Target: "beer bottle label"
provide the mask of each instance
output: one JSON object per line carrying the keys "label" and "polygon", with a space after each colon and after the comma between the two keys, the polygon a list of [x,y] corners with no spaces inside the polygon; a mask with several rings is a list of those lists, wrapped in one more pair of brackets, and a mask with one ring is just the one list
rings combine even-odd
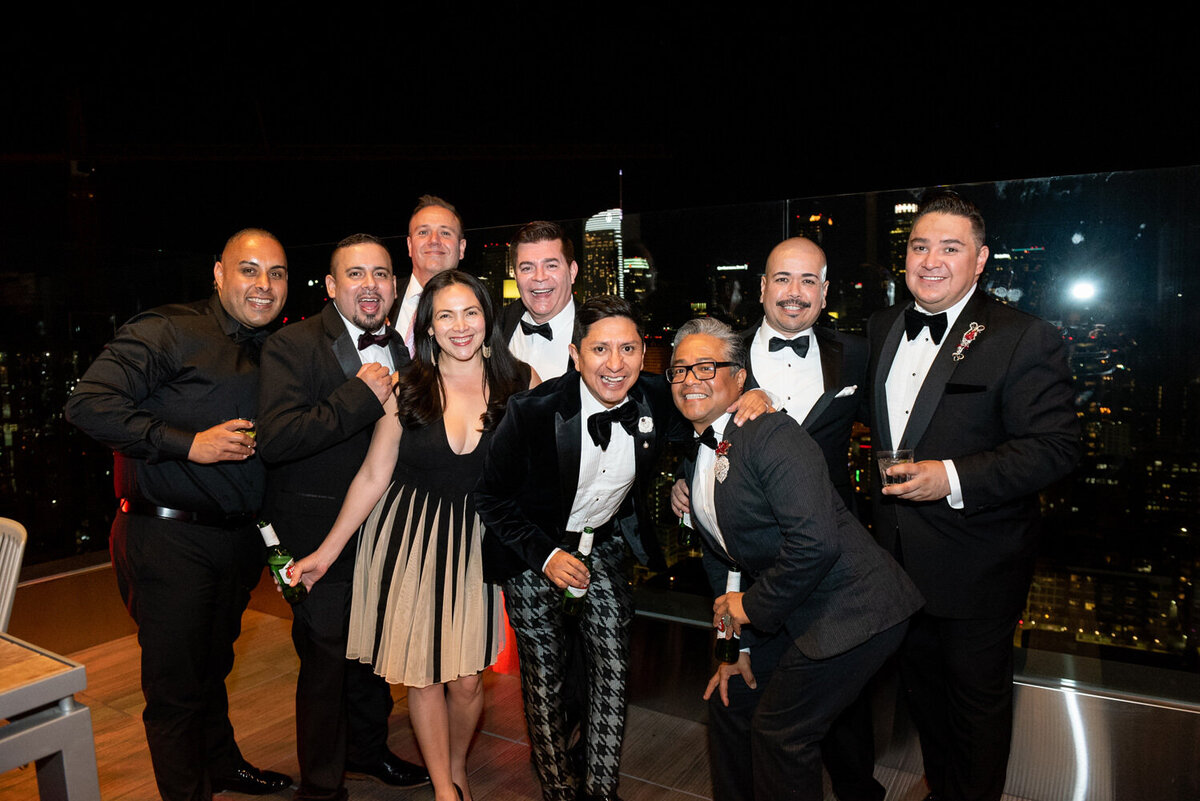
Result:
{"label": "beer bottle label", "polygon": [[576,588],[570,585],[565,588],[565,594],[572,599],[582,598],[587,594],[588,588]]}
{"label": "beer bottle label", "polygon": [[289,586],[293,573],[294,559],[290,559],[285,565],[279,566],[272,565],[271,569],[277,583],[282,587]]}

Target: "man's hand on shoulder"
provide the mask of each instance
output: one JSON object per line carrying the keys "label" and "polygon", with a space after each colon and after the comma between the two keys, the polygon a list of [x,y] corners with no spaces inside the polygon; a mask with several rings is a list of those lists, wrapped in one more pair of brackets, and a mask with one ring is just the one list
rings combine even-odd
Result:
{"label": "man's hand on shoulder", "polygon": [[189,461],[201,464],[211,464],[224,461],[239,461],[244,460],[254,453],[255,439],[244,432],[255,427],[251,421],[243,419],[233,419],[196,434],[194,438],[187,457]]}
{"label": "man's hand on shoulder", "polygon": [[392,373],[383,365],[376,362],[363,364],[355,376],[360,379],[369,387],[382,405],[386,403],[387,398],[398,379],[397,375]]}
{"label": "man's hand on shoulder", "polygon": [[925,460],[910,464],[897,464],[888,468],[889,475],[904,474],[908,476],[908,480],[901,484],[885,485],[882,489],[882,494],[912,501],[939,501],[950,495],[951,489],[945,466],[940,460]]}
{"label": "man's hand on shoulder", "polygon": [[765,413],[775,412],[770,396],[762,389],[754,389],[748,391],[739,397],[726,411],[735,414],[733,422],[740,427],[748,420],[753,420]]}

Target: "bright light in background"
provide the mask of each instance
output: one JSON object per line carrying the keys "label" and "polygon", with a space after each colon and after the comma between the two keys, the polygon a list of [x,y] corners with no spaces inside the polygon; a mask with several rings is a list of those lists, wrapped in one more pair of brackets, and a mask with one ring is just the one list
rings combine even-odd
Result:
{"label": "bright light in background", "polygon": [[1096,286],[1092,283],[1088,281],[1079,281],[1072,286],[1070,290],[1071,296],[1077,300],[1090,300],[1094,298],[1096,294]]}
{"label": "bright light in background", "polygon": [[1072,243],[1077,245],[1082,243],[1085,239],[1082,233],[1077,232],[1073,234],[1071,239]]}

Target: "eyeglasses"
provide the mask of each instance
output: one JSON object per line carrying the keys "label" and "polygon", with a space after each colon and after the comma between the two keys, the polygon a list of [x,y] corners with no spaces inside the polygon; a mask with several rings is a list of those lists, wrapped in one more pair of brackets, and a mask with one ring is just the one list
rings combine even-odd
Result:
{"label": "eyeglasses", "polygon": [[725,361],[719,362],[702,362],[690,365],[678,365],[667,368],[665,374],[669,382],[673,384],[684,382],[687,373],[691,372],[697,380],[710,380],[714,378],[718,368],[727,367],[741,367],[737,363]]}

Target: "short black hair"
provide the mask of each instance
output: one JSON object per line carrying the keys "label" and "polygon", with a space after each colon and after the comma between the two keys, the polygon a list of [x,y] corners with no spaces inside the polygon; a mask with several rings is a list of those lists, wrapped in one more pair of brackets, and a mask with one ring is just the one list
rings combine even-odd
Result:
{"label": "short black hair", "polygon": [[630,319],[635,325],[639,338],[644,338],[644,326],[640,314],[627,300],[613,295],[600,295],[588,299],[576,310],[572,343],[578,349],[583,339],[592,325],[600,320],[611,317],[624,317]]}
{"label": "short black hair", "polygon": [[514,266],[517,261],[517,249],[520,244],[530,244],[540,242],[557,240],[561,242],[563,254],[567,266],[575,260],[574,249],[574,244],[560,225],[554,222],[541,220],[536,220],[525,224],[518,230],[510,244],[510,255]]}
{"label": "short black hair", "polygon": [[390,260],[391,256],[390,252],[384,243],[377,237],[373,235],[365,233],[357,233],[348,236],[339,241],[335,246],[330,258],[329,274],[334,276],[334,262],[337,252],[345,248],[363,244],[370,244],[377,245],[385,250],[388,254]]}
{"label": "short black hair", "polygon": [[970,221],[977,248],[982,247],[986,240],[985,222],[979,209],[975,204],[952,189],[938,187],[926,191],[919,201],[917,214],[913,222],[914,227],[920,218],[931,213],[940,213],[963,217]]}

